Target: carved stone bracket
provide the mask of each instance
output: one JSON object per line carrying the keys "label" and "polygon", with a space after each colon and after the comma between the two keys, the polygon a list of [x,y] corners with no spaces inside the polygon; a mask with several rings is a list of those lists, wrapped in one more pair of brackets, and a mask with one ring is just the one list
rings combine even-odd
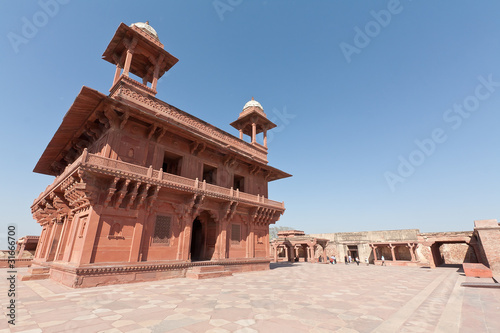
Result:
{"label": "carved stone bracket", "polygon": [[128,187],[131,181],[132,180],[126,179],[123,183],[120,189],[117,193],[117,197],[114,206],[114,208],[117,209],[120,205],[128,190]]}
{"label": "carved stone bracket", "polygon": [[151,184],[144,184],[144,186],[140,189],[139,194],[137,200],[137,209],[141,209],[143,207],[145,200],[147,197],[149,189],[151,186]]}
{"label": "carved stone bracket", "polygon": [[129,210],[132,206],[135,200],[138,193],[138,190],[142,183],[140,182],[136,182],[132,188],[131,192],[127,195],[129,195],[129,199],[127,204],[126,206],[126,210]]}
{"label": "carved stone bracket", "polygon": [[123,129],[128,120],[129,116],[129,112],[125,111],[120,120],[120,124],[119,127],[121,129]]}
{"label": "carved stone bracket", "polygon": [[104,202],[103,206],[106,207],[108,206],[110,202],[112,197],[116,191],[116,186],[118,182],[121,179],[118,177],[114,177],[114,179],[108,190],[107,196]]}
{"label": "carved stone bracket", "polygon": [[148,196],[146,200],[147,204],[147,208],[148,212],[151,212],[153,205],[156,200],[158,196],[158,193],[161,187],[159,185],[155,185],[153,188],[152,193],[149,195]]}
{"label": "carved stone bracket", "polygon": [[199,194],[195,194],[194,197],[194,203],[192,208],[192,212],[191,214],[193,220],[199,213],[202,207],[205,197],[205,195]]}
{"label": "carved stone bracket", "polygon": [[223,160],[223,165],[228,168],[233,168],[235,166],[236,162],[236,160],[234,156],[230,155],[226,155]]}
{"label": "carved stone bracket", "polygon": [[251,165],[249,171],[250,175],[254,175],[258,174],[258,173],[261,169],[261,167],[257,165]]}
{"label": "carved stone bracket", "polygon": [[201,143],[196,141],[195,141],[190,144],[190,153],[195,156],[202,152],[206,149],[206,144],[202,142]]}

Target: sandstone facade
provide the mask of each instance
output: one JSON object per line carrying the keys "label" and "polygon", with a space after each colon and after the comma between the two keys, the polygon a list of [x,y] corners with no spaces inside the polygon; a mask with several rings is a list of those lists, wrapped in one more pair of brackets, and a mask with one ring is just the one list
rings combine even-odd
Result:
{"label": "sandstone facade", "polygon": [[[261,105],[252,98],[232,125],[239,131],[239,138],[227,133],[155,97],[158,79],[176,63],[177,59],[165,50],[154,29],[147,23],[139,23],[128,26],[122,22],[102,57],[117,67],[109,96],[84,86],[36,166],[34,172],[56,176],[55,180],[35,200],[31,208],[34,217],[43,229],[30,273],[23,279],[51,278],[71,287],[83,287],[185,276],[194,267],[216,265],[230,272],[269,269],[269,224],[275,223],[285,211],[284,203],[268,199],[268,182],[291,176],[267,164],[267,131],[275,126],[266,116]],[[130,77],[130,73],[142,79],[141,83]],[[263,137],[263,143],[256,142],[259,132]],[[249,143],[243,139],[243,133],[250,137]]]}

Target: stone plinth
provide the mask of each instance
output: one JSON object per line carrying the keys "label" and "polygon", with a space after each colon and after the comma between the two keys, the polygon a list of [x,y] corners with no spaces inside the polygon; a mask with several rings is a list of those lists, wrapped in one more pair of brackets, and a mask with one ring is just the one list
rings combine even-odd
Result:
{"label": "stone plinth", "polygon": [[475,227],[474,232],[478,237],[480,244],[482,248],[482,253],[485,258],[483,258],[483,263],[489,266],[494,276],[500,276],[500,227],[496,219],[490,220],[478,220],[474,221]]}
{"label": "stone plinth", "polygon": [[463,268],[466,276],[482,278],[492,278],[493,276],[492,271],[487,267],[483,264],[479,263],[463,263]]}

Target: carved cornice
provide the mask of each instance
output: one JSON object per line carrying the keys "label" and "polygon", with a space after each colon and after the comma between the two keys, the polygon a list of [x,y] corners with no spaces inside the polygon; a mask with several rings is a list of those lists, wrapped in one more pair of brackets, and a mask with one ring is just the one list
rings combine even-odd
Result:
{"label": "carved cornice", "polygon": [[175,261],[166,263],[162,262],[154,262],[134,265],[132,264],[123,266],[119,265],[113,266],[102,266],[80,267],[63,266],[56,263],[50,265],[52,270],[53,269],[59,270],[78,275],[96,275],[113,273],[118,274],[122,273],[137,272],[160,271],[189,269],[193,267],[219,265],[229,266],[240,265],[265,264],[271,263],[269,259],[255,259],[250,258],[246,259],[225,259],[213,261],[199,262],[175,262]]}
{"label": "carved cornice", "polygon": [[[218,141],[220,145],[226,148],[232,148],[243,155],[248,156],[263,163],[267,163],[267,152],[265,148],[249,144],[244,141],[199,120],[163,103],[161,103],[156,99],[149,96],[151,92],[142,92],[136,91],[138,87],[143,90],[148,87],[139,84],[131,79],[125,77],[126,82],[122,84],[121,80],[124,76],[122,76],[112,89],[111,96],[116,99],[122,99],[129,100],[144,106],[156,112],[156,116],[165,118],[179,124],[204,137],[208,137],[213,141]],[[135,84],[132,87],[131,83]]]}

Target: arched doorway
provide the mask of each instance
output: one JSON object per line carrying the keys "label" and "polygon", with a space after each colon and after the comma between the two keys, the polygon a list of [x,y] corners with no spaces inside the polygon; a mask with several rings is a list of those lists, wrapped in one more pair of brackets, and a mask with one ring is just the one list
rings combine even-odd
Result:
{"label": "arched doorway", "polygon": [[197,261],[202,260],[203,251],[204,243],[203,227],[201,222],[197,217],[193,222],[192,232],[191,247],[190,251],[191,255],[191,260],[193,261]]}

